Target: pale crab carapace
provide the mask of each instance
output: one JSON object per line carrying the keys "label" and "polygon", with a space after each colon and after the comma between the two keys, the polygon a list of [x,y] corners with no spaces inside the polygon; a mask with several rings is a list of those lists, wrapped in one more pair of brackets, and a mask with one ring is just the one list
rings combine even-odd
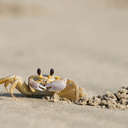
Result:
{"label": "pale crab carapace", "polygon": [[[14,89],[16,89],[25,96],[34,97],[52,96],[56,94],[57,95],[61,98],[67,99],[72,101],[76,101],[78,100],[85,95],[84,90],[77,85],[76,85],[74,81],[68,79],[64,79],[58,76],[55,76],[54,73],[54,69],[50,69],[50,74],[48,75],[43,75],[41,74],[41,70],[39,67],[37,70],[37,75],[32,75],[28,77],[28,84],[24,81],[23,81],[21,77],[14,75],[7,76],[2,78],[0,78],[0,84],[4,84],[4,86],[9,93],[10,93],[12,97],[14,97],[14,93],[13,95]],[[7,87],[10,85],[10,89],[9,91]]]}

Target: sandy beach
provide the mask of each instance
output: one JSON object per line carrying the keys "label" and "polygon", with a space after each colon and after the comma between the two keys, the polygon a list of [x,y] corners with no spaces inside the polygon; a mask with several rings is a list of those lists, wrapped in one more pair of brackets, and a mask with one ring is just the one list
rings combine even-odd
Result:
{"label": "sandy beach", "polygon": [[[14,0],[10,3],[6,0],[4,7],[8,3],[9,12],[5,9],[0,9],[0,77],[2,77],[12,73],[21,76],[26,82],[28,76],[36,73],[36,69],[40,67],[44,73],[49,73],[49,68],[54,68],[56,74],[74,80],[79,86],[83,87],[89,96],[103,94],[107,91],[115,91],[124,86],[128,86],[128,8],[128,2],[125,0],[117,0],[118,2],[108,0],[98,0],[97,4],[94,0],[81,0],[77,1],[69,0],[54,0],[56,1],[46,0],[42,1],[38,0],[36,2],[28,0],[24,0],[19,4],[21,9],[19,14],[14,14],[11,7],[12,2],[13,3],[17,2]],[[92,128],[127,128],[128,116],[128,110],[120,111],[122,110],[115,110],[103,109],[91,106],[84,106],[72,104],[55,103],[44,101],[38,98],[29,98],[23,97],[18,91],[14,91],[18,100],[16,101],[10,97],[3,86],[0,86],[0,113],[1,117],[0,122],[0,128],[36,128],[44,128],[42,127],[52,128],[56,127],[63,128],[83,128],[87,127]],[[22,7],[27,9],[27,13],[22,11]],[[34,7],[34,12],[32,11]]]}

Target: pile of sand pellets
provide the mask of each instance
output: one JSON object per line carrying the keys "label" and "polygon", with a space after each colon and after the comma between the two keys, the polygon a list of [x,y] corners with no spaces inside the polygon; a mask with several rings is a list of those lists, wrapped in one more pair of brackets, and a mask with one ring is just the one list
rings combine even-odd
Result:
{"label": "pile of sand pellets", "polygon": [[113,109],[119,109],[123,110],[128,109],[128,87],[121,87],[116,93],[110,92],[106,92],[106,94],[102,95],[95,96],[89,97],[87,95],[79,100],[80,101],[74,102],[70,102],[72,101],[62,98],[58,97],[58,95],[54,95],[53,97],[46,96],[48,97],[44,97],[44,99],[49,101],[52,102],[56,102],[58,101],[64,103],[74,103],[80,105],[85,105],[94,106],[102,108]]}
{"label": "pile of sand pellets", "polygon": [[90,97],[86,97],[82,99],[80,99],[78,104],[83,105],[87,105],[100,107],[104,108],[113,109],[123,109],[121,110],[126,109],[128,108],[128,87],[123,87],[121,88],[115,93],[110,92],[106,92],[106,94],[102,95],[95,96],[88,98]]}

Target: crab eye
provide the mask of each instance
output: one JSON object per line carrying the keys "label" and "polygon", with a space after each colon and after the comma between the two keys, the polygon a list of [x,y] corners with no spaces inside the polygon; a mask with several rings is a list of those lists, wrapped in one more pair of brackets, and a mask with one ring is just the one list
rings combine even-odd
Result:
{"label": "crab eye", "polygon": [[37,70],[37,74],[40,75],[41,75],[41,69],[39,67]]}
{"label": "crab eye", "polygon": [[54,73],[54,69],[52,67],[50,70],[50,75],[52,76]]}

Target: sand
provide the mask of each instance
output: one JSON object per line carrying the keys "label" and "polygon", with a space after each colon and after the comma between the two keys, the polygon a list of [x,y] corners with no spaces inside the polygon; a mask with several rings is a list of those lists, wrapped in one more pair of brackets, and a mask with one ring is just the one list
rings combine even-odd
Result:
{"label": "sand", "polygon": [[[128,30],[128,15],[127,2],[118,0],[118,3],[111,3],[110,0],[103,1],[99,0],[98,2],[86,0],[75,1],[69,0],[58,0],[52,1],[48,0],[43,1],[37,0],[36,3],[43,7],[40,15],[34,15],[24,14],[20,16],[14,15],[9,11],[9,18],[5,11],[5,14],[0,16],[0,77],[13,73],[22,77],[27,81],[27,77],[31,74],[35,74],[38,67],[42,68],[44,73],[48,73],[51,67],[55,69],[56,74],[74,80],[77,84],[85,89],[89,96],[98,95],[103,95],[107,91],[116,92],[121,86],[128,86],[128,71],[127,67],[128,63],[128,40],[127,36]],[[63,128],[67,127],[72,128],[79,127],[83,128],[87,127],[94,128],[106,128],[110,127],[123,128],[127,128],[128,116],[128,110],[123,111],[118,109],[117,110],[98,108],[93,106],[59,103],[55,103],[44,101],[41,99],[22,97],[16,90],[17,101],[14,100],[7,94],[5,89],[1,85],[0,90],[0,116],[1,114],[0,125],[1,128],[21,128],[36,127],[40,128],[44,127],[51,128],[58,127]],[[28,0],[27,5],[32,2]]]}

